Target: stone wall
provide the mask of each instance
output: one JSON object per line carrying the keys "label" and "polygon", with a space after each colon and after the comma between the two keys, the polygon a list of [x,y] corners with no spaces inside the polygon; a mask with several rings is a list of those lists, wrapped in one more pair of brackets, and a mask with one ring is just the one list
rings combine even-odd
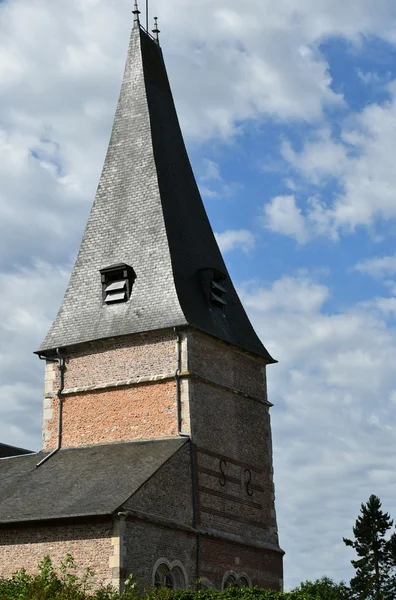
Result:
{"label": "stone wall", "polygon": [[30,573],[36,571],[38,563],[48,554],[56,568],[68,553],[72,555],[79,568],[77,573],[84,575],[86,568],[90,567],[94,570],[97,582],[113,583],[113,573],[110,562],[116,551],[114,544],[114,531],[112,521],[99,523],[85,524],[73,524],[53,526],[45,525],[27,525],[0,529],[0,576],[7,577],[19,569],[24,568]]}

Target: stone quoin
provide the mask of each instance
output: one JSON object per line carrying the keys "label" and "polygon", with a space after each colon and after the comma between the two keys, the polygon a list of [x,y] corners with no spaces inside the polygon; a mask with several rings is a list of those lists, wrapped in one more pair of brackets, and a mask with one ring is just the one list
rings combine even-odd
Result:
{"label": "stone quoin", "polygon": [[93,206],[60,310],[37,354],[46,361],[43,418],[43,448],[38,454],[0,444],[0,576],[7,576],[24,566],[30,572],[47,553],[56,564],[70,552],[81,569],[93,568],[97,578],[120,589],[128,575],[135,574],[140,584],[179,588],[194,587],[197,582],[220,589],[227,585],[260,586],[280,590],[283,584],[283,552],[279,546],[274,493],[271,429],[266,384],[266,366],[275,362],[254,331],[232,283],[203,206],[182,137],[156,29],[154,38],[140,24],[136,8],[123,80],[107,154]]}

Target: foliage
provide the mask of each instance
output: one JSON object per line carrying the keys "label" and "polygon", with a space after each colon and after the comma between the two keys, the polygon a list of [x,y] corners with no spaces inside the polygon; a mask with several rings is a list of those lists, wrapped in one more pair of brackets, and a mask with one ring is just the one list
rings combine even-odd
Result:
{"label": "foliage", "polygon": [[309,581],[306,581],[300,584],[295,590],[305,594],[307,598],[313,599],[320,598],[320,600],[349,600],[351,597],[351,593],[350,589],[343,581],[339,583],[334,582],[333,580],[327,577],[323,577],[313,582]]}
{"label": "foliage", "polygon": [[8,579],[0,579],[0,600],[344,600],[348,597],[344,595],[344,583],[336,584],[326,577],[314,582],[305,582],[290,592],[279,592],[257,588],[240,588],[230,587],[222,592],[211,589],[204,589],[199,591],[187,590],[173,591],[165,588],[157,589],[139,590],[134,577],[130,577],[126,582],[124,591],[120,593],[108,586],[98,586],[93,572],[88,568],[82,577],[77,575],[77,568],[72,557],[68,554],[57,570],[47,556],[38,566],[36,574],[28,574],[23,568]]}
{"label": "foliage", "polygon": [[386,536],[393,526],[393,522],[388,513],[382,512],[380,499],[374,495],[371,495],[367,504],[362,504],[360,513],[353,528],[354,541],[344,538],[344,543],[355,550],[359,558],[350,562],[356,570],[355,576],[350,583],[353,597],[357,600],[394,600],[396,596],[396,536],[394,532],[388,540]]}

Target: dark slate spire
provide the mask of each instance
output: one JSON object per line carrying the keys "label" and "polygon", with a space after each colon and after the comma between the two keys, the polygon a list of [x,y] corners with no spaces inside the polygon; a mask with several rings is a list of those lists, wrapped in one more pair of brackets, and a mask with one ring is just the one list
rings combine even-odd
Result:
{"label": "dark slate spire", "polygon": [[[99,339],[178,326],[189,325],[248,351],[274,362],[253,330],[229,277],[206,214],[189,161],[182,136],[160,47],[135,21],[131,36],[125,71],[109,146],[96,196],[79,252],[61,308],[39,351],[48,352],[57,348]],[[129,265],[137,276],[128,302],[104,304],[100,270],[119,263]],[[211,290],[216,292],[211,282],[213,274],[224,293],[227,304],[224,310],[219,302],[211,302]]]}

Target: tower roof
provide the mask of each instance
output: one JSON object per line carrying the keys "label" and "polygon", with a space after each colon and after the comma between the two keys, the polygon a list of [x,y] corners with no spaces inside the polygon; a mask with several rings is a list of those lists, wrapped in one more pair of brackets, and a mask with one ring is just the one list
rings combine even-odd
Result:
{"label": "tower roof", "polygon": [[[184,144],[161,50],[158,43],[135,21],[131,36],[125,71],[108,150],[96,195],[75,265],[60,310],[39,351],[45,353],[62,347],[100,339],[179,326],[189,325],[264,358],[269,362],[274,362],[253,329],[230,279],[205,211]],[[129,286],[133,289],[127,301],[105,302],[106,273],[112,272],[108,265],[128,268]],[[124,299],[122,294],[112,299]]]}

